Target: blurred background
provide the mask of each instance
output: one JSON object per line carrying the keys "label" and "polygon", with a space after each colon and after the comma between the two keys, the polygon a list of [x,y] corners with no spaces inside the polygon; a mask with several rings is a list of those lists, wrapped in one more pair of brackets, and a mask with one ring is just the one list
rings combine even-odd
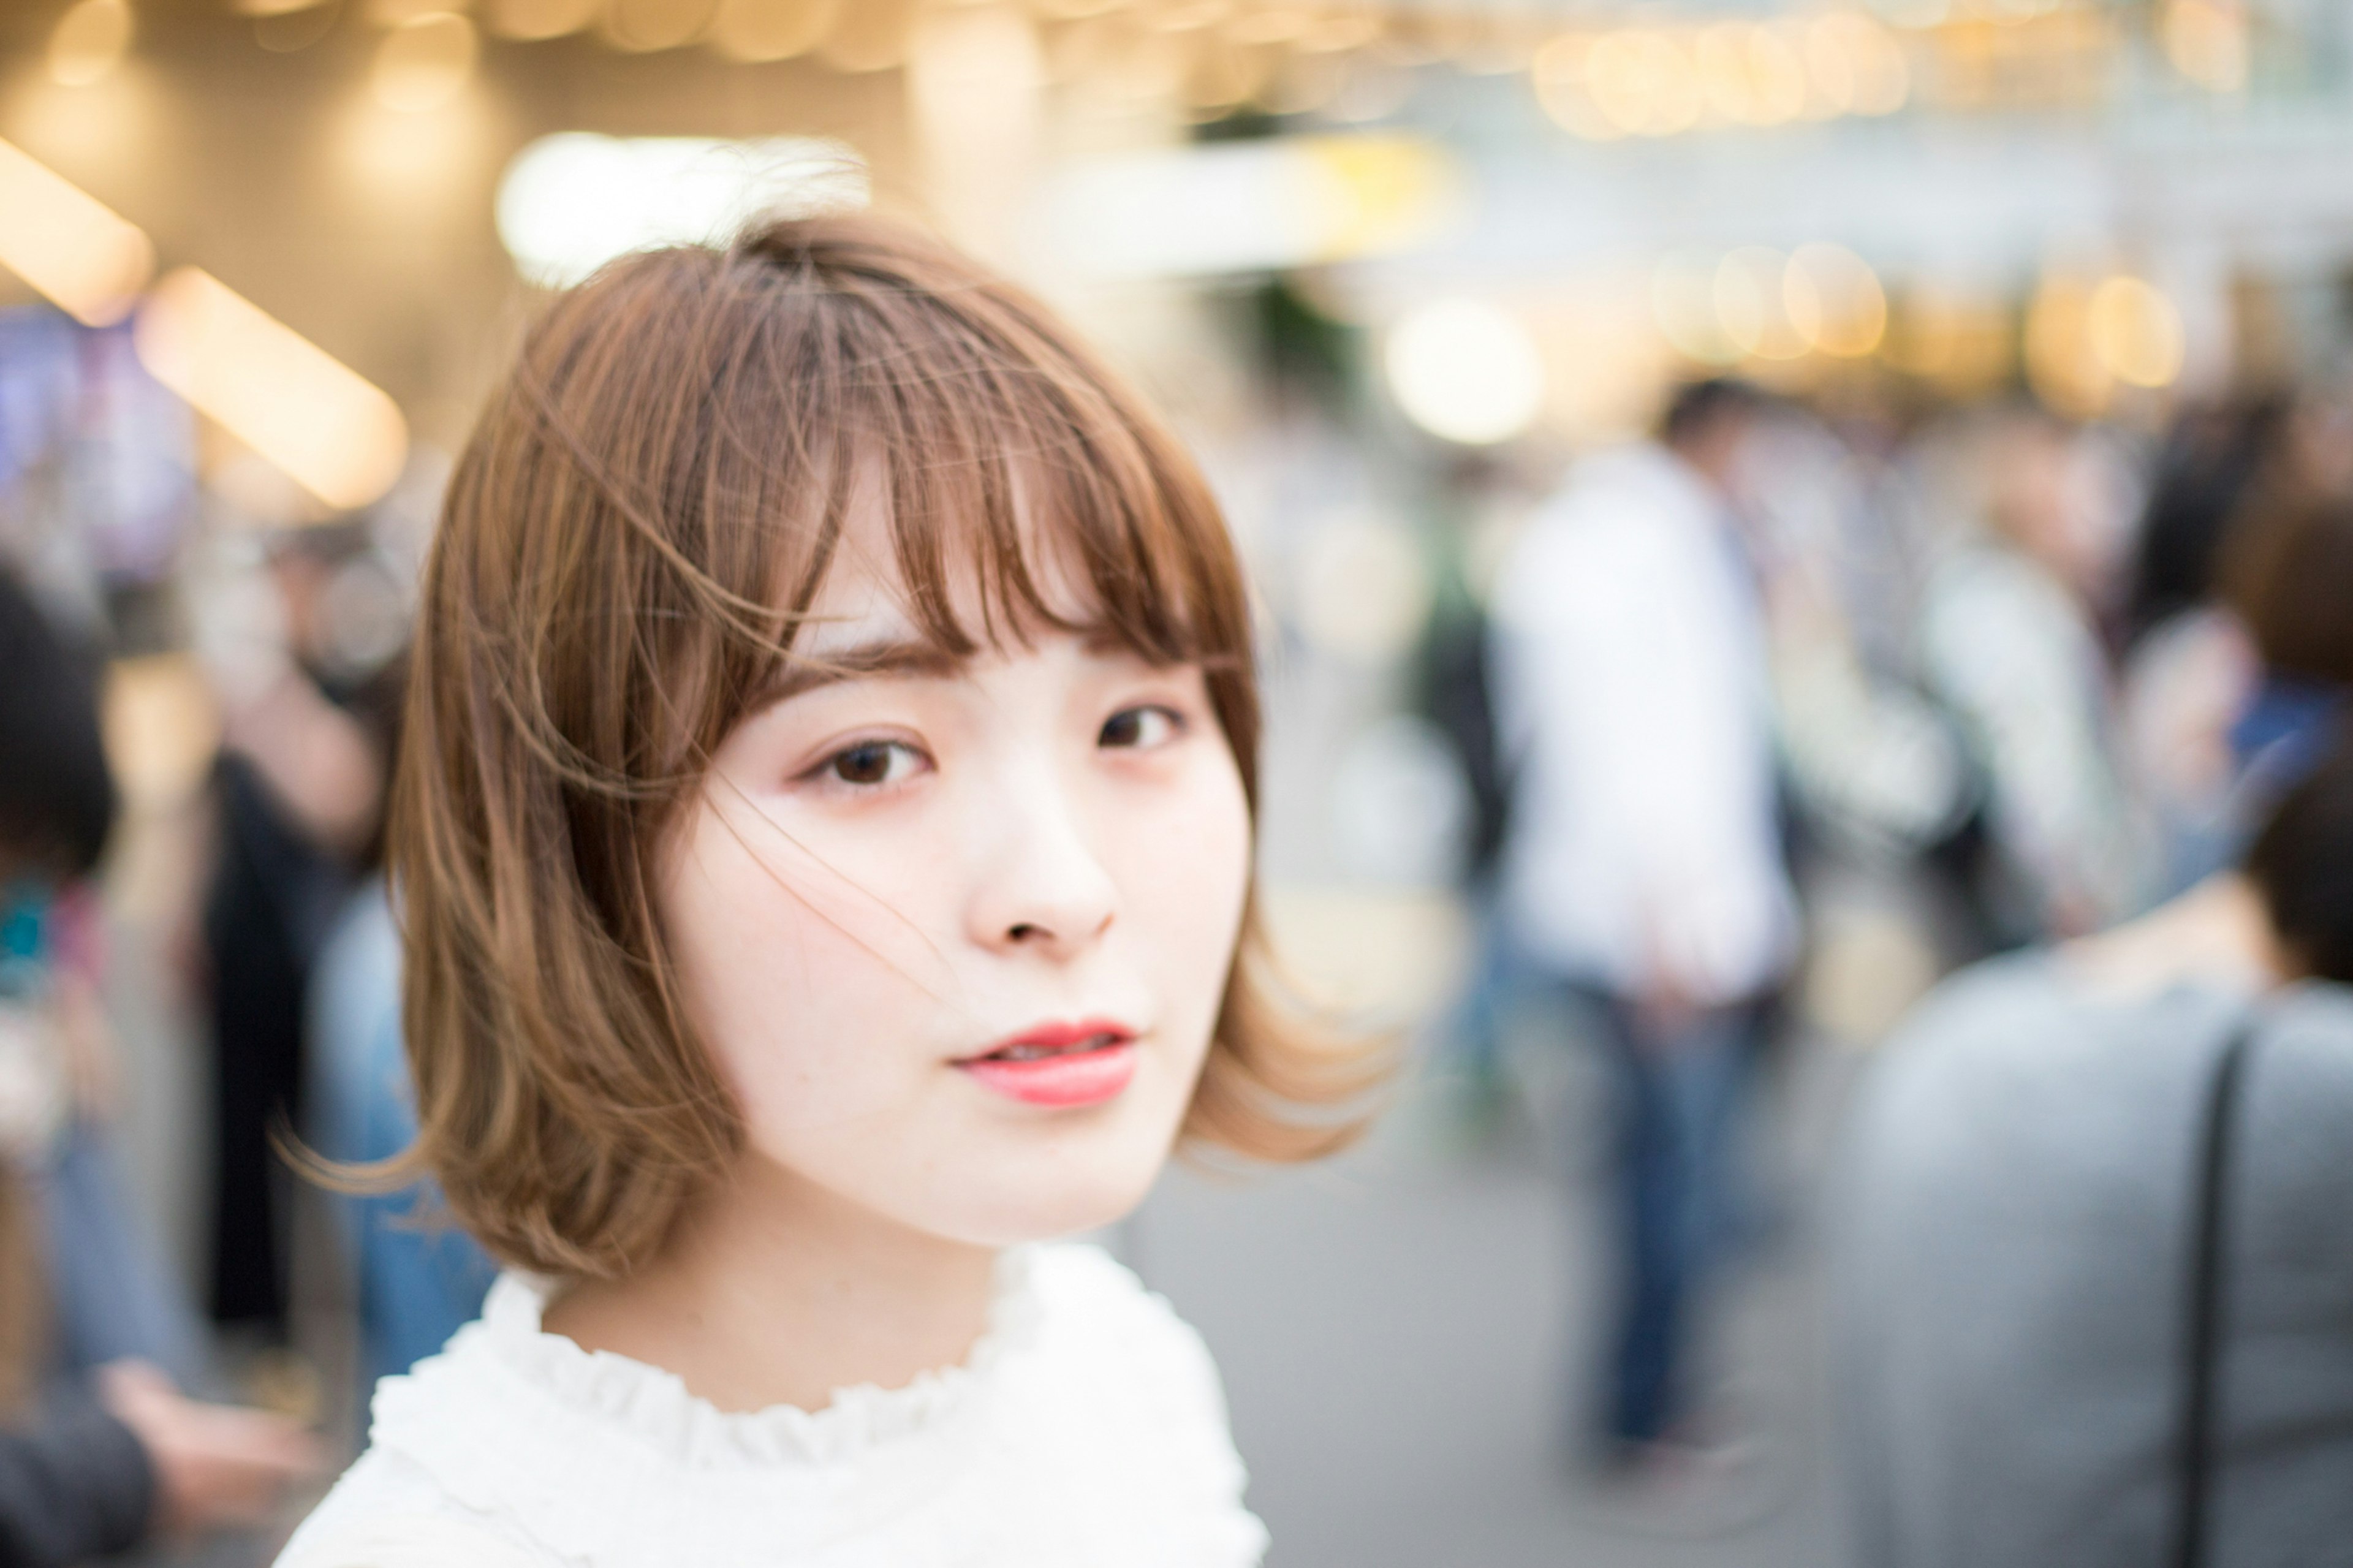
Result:
{"label": "blurred background", "polygon": [[[116,810],[103,852],[11,884],[43,1006],[78,1013],[63,1068],[12,1044],[0,1066],[16,1148],[102,1142],[121,1259],[154,1308],[129,1343],[210,1393],[280,1408],[353,1442],[364,1379],[427,1348],[480,1267],[460,1247],[303,1194],[272,1144],[285,1128],[354,1157],[399,1148],[393,944],[373,866],[412,587],[453,451],[538,299],[633,247],[721,235],[753,212],[870,202],[918,215],[1069,310],[1172,415],[1223,495],[1263,607],[1270,710],[1262,858],[1273,929],[1304,990],[1408,1042],[1413,1064],[1371,1142],[1327,1168],[1247,1179],[1179,1170],[1117,1240],[1218,1352],[1276,1564],[1818,1564],[1842,1552],[1815,1217],[1856,1070],[1940,975],[1983,955],[2097,931],[2194,883],[2244,834],[2227,736],[2253,703],[2262,659],[2218,592],[2217,563],[2250,486],[2287,460],[2332,484],[2353,461],[2353,13],[2329,0],[11,0],[0,12],[0,563],[61,642],[91,661]],[[1746,693],[1698,749],[1760,773],[1744,817],[1767,849],[1750,973],[1698,1000],[1753,1003],[1737,1110],[1738,1221],[1682,1312],[1677,1380],[1712,1416],[1682,1461],[1594,1465],[1579,1438],[1621,1332],[1624,1081],[1560,940],[1531,961],[1516,881],[1541,751],[1569,700],[1510,673],[1547,617],[1531,520],[1604,495],[1629,450],[1680,463],[1736,564],[1711,580]],[[1697,424],[1660,430],[1679,389],[1715,379]],[[264,1560],[269,1531],[202,1547],[222,1563]]]}

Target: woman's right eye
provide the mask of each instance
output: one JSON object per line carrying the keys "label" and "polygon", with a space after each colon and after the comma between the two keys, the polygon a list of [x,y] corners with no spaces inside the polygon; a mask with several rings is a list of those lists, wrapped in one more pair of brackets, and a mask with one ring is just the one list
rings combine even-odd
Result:
{"label": "woman's right eye", "polygon": [[912,773],[922,761],[921,753],[904,742],[891,741],[866,741],[845,749],[830,758],[822,771],[837,782],[864,789],[897,783]]}

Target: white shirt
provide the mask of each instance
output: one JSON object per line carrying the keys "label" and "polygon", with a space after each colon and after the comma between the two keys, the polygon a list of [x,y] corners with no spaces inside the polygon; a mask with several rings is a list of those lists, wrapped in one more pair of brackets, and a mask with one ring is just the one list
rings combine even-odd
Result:
{"label": "white shirt", "polygon": [[[1923,674],[1960,720],[1989,784],[1989,815],[1997,840],[2042,900],[2072,895],[2096,924],[2128,912],[2139,900],[2139,847],[2111,748],[2107,661],[2085,610],[2051,573],[2011,548],[1973,543],[1957,550],[1942,563],[1928,585],[1920,630]],[[2044,919],[2058,910],[2037,907],[2030,915]]]}
{"label": "white shirt", "polygon": [[1752,996],[1781,977],[1796,948],[1795,901],[1783,867],[1777,820],[1766,646],[1757,606],[1718,501],[1694,470],[1662,447],[1645,444],[1598,454],[1578,466],[1565,489],[1534,518],[1505,560],[1492,602],[1496,707],[1504,744],[1517,772],[1500,885],[1505,919],[1523,951],[1555,972],[1628,995],[1666,981],[1698,1003],[1727,1003]]}
{"label": "white shirt", "polygon": [[278,1568],[1242,1568],[1261,1561],[1267,1535],[1241,1501],[1246,1476],[1230,1442],[1217,1373],[1199,1337],[1121,1266],[1092,1247],[1058,1244],[1007,1253],[988,1331],[965,1363],[890,1392],[868,1385],[839,1391],[826,1409],[722,1413],[662,1370],[540,1331],[544,1287],[518,1274],[501,1277],[479,1320],[406,1376],[384,1379],[375,1397],[370,1447],[294,1536]]}

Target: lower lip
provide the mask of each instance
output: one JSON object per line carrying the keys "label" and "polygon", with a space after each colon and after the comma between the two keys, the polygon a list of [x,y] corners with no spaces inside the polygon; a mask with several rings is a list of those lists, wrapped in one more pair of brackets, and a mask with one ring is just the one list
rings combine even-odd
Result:
{"label": "lower lip", "polygon": [[1113,1046],[1018,1061],[994,1058],[965,1060],[956,1065],[987,1088],[1011,1100],[1029,1104],[1057,1108],[1079,1107],[1103,1103],[1118,1096],[1131,1081],[1136,1068],[1136,1048],[1132,1041]]}

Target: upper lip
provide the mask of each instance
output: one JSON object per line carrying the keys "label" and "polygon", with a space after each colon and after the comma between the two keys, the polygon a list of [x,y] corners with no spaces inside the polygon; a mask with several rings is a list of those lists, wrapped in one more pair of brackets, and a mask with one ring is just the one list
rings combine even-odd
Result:
{"label": "upper lip", "polygon": [[1134,1040],[1137,1032],[1131,1026],[1113,1019],[1096,1017],[1068,1021],[1050,1021],[1038,1024],[996,1042],[959,1060],[975,1061],[1022,1047],[1049,1051],[1066,1050],[1099,1042],[1116,1044]]}

